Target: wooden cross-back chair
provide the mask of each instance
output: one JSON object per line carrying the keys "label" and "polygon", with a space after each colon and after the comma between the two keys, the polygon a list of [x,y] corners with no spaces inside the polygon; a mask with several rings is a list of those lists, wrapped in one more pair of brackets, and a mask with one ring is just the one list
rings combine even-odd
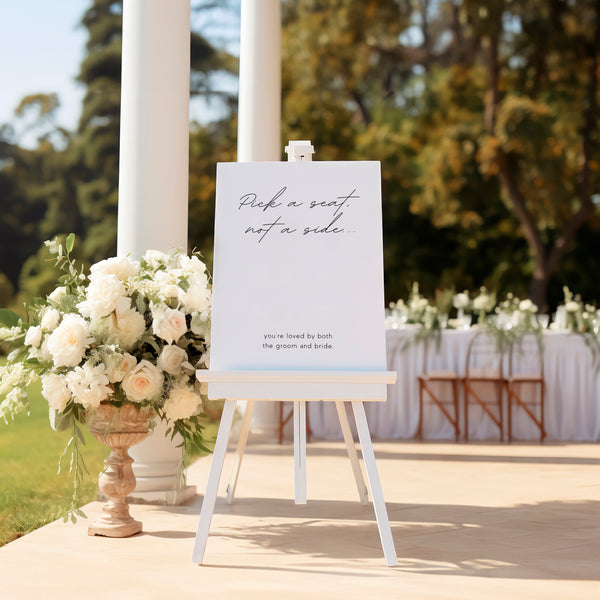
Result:
{"label": "wooden cross-back chair", "polygon": [[503,377],[502,362],[502,353],[498,345],[498,341],[484,331],[478,331],[469,342],[467,353],[463,383],[464,397],[464,416],[465,430],[464,437],[467,442],[469,438],[469,406],[474,405],[480,406],[484,413],[498,428],[501,442],[504,436],[503,401],[503,390],[507,380]]}
{"label": "wooden cross-back chair", "polygon": [[512,344],[509,353],[509,362],[507,379],[508,411],[508,440],[512,442],[513,436],[512,417],[515,408],[521,411],[536,425],[540,433],[540,443],[546,436],[544,421],[544,399],[545,391],[542,341],[533,333],[526,333]]}
{"label": "wooden cross-back chair", "polygon": [[453,427],[455,440],[459,439],[460,434],[459,419],[459,384],[462,379],[456,372],[449,370],[439,370],[431,369],[429,363],[429,344],[425,341],[424,362],[423,372],[418,376],[419,388],[419,418],[416,436],[419,440],[423,438],[424,413],[424,405],[427,398],[431,400],[431,404],[437,407]]}

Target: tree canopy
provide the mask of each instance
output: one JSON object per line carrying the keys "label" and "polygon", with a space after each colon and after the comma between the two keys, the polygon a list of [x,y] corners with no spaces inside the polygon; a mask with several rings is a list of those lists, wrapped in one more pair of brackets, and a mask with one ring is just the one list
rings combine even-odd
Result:
{"label": "tree canopy", "polygon": [[[386,295],[389,301],[405,294],[412,281],[420,281],[422,291],[432,295],[437,287],[479,287],[530,295],[540,305],[557,303],[565,283],[591,300],[600,298],[594,275],[598,253],[600,179],[598,88],[600,43],[600,7],[590,0],[288,0],[282,3],[282,149],[288,139],[312,139],[319,160],[378,160],[382,161]],[[74,231],[82,240],[80,257],[91,263],[115,252],[118,166],[121,29],[121,1],[93,0],[81,18],[89,38],[78,78],[85,90],[78,128],[73,132],[61,130],[53,122],[58,99],[49,91],[24,98],[12,122],[0,126],[0,240],[0,303],[16,293],[35,295],[45,290],[54,277],[39,249],[44,239]],[[211,123],[192,123],[190,134],[190,246],[211,255],[216,161],[235,161],[236,103],[232,93],[218,89],[218,73],[236,73],[238,60],[202,31],[192,33],[192,94],[221,100],[223,109]],[[222,15],[223,8],[236,9],[234,1],[195,2],[196,13]],[[41,131],[36,149],[22,148],[18,131]]]}

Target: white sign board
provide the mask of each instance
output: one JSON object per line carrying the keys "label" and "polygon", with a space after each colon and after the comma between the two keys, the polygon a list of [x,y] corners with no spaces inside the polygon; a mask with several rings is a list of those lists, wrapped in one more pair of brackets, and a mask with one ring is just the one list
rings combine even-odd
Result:
{"label": "white sign board", "polygon": [[211,371],[251,370],[274,371],[384,371],[386,367],[385,344],[380,164],[376,162],[261,162],[257,163],[220,163],[217,167],[212,329],[211,342]]}

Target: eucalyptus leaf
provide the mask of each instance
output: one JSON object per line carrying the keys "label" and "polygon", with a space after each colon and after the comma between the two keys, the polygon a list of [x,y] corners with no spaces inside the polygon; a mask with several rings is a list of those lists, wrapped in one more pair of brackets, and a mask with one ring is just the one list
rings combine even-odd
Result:
{"label": "eucalyptus leaf", "polygon": [[49,410],[49,417],[50,425],[53,430],[57,432],[66,430],[70,427],[72,427],[73,422],[73,418],[71,414],[60,413],[56,410],[51,408]]}
{"label": "eucalyptus leaf", "polygon": [[75,431],[80,442],[84,445],[86,443],[84,435],[81,429],[77,427],[76,426]]}
{"label": "eucalyptus leaf", "polygon": [[160,354],[160,348],[159,346],[152,335],[145,335],[141,338],[143,342],[148,344],[154,349],[157,354]]}
{"label": "eucalyptus leaf", "polygon": [[75,239],[75,235],[74,233],[70,233],[67,237],[65,243],[67,252],[69,253],[73,250]]}
{"label": "eucalyptus leaf", "polygon": [[137,295],[135,303],[138,310],[141,314],[144,314],[147,308],[147,305],[144,299],[141,295]]}
{"label": "eucalyptus leaf", "polygon": [[20,317],[14,312],[8,309],[0,309],[0,323],[8,327],[13,327],[18,325]]}

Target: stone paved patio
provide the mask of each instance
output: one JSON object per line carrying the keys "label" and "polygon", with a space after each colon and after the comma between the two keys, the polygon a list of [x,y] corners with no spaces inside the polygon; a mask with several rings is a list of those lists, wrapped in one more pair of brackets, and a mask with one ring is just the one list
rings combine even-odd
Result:
{"label": "stone paved patio", "polygon": [[[184,507],[132,505],[132,514],[144,522],[144,533],[122,540],[87,536],[87,520],[81,520],[76,526],[55,522],[0,549],[0,596],[2,600],[71,599],[149,600],[173,597],[213,599],[380,598],[483,600],[492,599],[600,599],[600,446],[591,444],[555,445],[446,444],[378,441],[375,449],[399,561],[398,568],[386,568],[371,505],[361,507],[342,443],[314,443],[308,445],[308,506],[293,505],[293,447],[250,443],[242,467],[236,501],[230,507],[219,497],[203,566],[190,562],[201,502],[199,495]],[[200,459],[189,471],[188,480],[203,491],[211,459]],[[85,508],[91,519],[100,512],[101,503],[93,502]],[[224,489],[232,457],[228,456],[220,490]]]}

